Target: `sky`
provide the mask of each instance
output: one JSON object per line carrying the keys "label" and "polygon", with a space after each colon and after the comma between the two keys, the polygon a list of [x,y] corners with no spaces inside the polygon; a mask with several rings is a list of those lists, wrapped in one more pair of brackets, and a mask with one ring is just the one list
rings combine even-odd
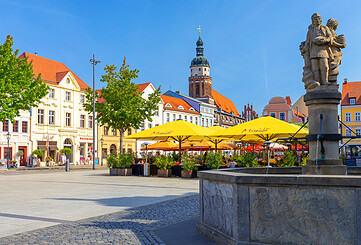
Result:
{"label": "sky", "polygon": [[7,35],[14,36],[14,49],[19,49],[19,55],[23,52],[36,53],[40,56],[62,62],[90,86],[92,86],[92,66],[90,60],[94,53],[96,59],[102,62],[96,66],[96,89],[106,86],[100,80],[106,64],[120,67],[125,56],[130,68],[140,70],[136,83],[152,82],[156,87],[161,86],[162,93],[168,90],[179,91],[184,94],[188,94],[188,78],[190,74],[190,63],[196,53],[196,43],[199,34],[196,27],[201,26],[201,37],[204,42],[204,55],[210,63],[213,89],[222,94],[233,101],[239,112],[243,111],[243,106],[249,103],[253,105],[257,113],[261,114],[264,107],[273,96],[289,96],[294,103],[305,93],[302,76],[303,59],[299,51],[299,44],[305,40],[308,27],[311,23],[311,15],[316,12],[321,14],[324,26],[329,18],[337,19],[340,23],[336,34],[345,34],[347,46],[344,50],[338,80],[341,85],[345,77],[349,82],[361,81],[361,30],[360,19],[361,1],[330,1],[290,1],[264,0],[248,1],[238,0],[158,1],[139,0],[135,1],[30,1],[0,0],[0,43],[4,43]]}

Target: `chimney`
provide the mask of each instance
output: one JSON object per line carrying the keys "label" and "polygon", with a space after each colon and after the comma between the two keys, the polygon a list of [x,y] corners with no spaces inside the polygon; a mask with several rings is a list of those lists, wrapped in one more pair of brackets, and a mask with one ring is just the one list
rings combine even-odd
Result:
{"label": "chimney", "polygon": [[291,105],[291,100],[290,96],[286,96],[285,100],[286,98],[286,103],[289,105]]}
{"label": "chimney", "polygon": [[344,80],[343,84],[347,84],[347,78],[344,78]]}
{"label": "chimney", "polygon": [[176,94],[180,94],[180,91],[175,91]]}

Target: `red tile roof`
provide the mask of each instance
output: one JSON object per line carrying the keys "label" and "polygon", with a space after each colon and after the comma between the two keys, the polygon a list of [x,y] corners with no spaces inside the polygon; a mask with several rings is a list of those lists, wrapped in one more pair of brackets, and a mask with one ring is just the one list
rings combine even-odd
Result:
{"label": "red tile roof", "polygon": [[351,98],[355,98],[356,102],[356,104],[361,105],[361,82],[344,82],[342,86],[342,96],[341,105],[350,105],[349,100]]}
{"label": "red tile roof", "polygon": [[225,97],[219,93],[212,89],[212,96],[218,108],[220,108],[225,112],[231,114],[232,111],[234,116],[240,116],[237,110],[232,101]]}
{"label": "red tile roof", "polygon": [[69,72],[71,72],[78,84],[82,90],[89,88],[89,86],[85,83],[75,74],[67,67],[62,63],[32,54],[25,52],[18,57],[23,59],[27,57],[29,62],[32,61],[33,69],[35,76],[38,76],[39,73],[41,73],[41,78],[47,82],[54,84],[58,84],[68,73]]}
{"label": "red tile roof", "polygon": [[139,87],[137,91],[139,92],[137,93],[143,92],[146,87],[148,87],[148,85],[152,83],[149,82],[148,83],[138,84],[136,84],[140,86]]}
{"label": "red tile roof", "polygon": [[[195,110],[194,111],[190,111],[191,107],[192,108],[187,102],[182,99],[169,96],[165,95],[160,95],[161,98],[164,102],[164,109],[186,112],[196,114],[201,114]],[[177,108],[180,106],[181,106],[185,109],[184,110],[180,109]],[[167,107],[165,106],[169,103],[172,107]]]}

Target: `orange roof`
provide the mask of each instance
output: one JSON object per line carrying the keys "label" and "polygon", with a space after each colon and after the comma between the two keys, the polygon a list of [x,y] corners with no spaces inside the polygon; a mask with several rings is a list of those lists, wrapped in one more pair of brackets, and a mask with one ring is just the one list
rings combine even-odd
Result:
{"label": "orange roof", "polygon": [[143,92],[146,87],[150,84],[151,84],[149,81],[148,83],[138,84],[136,84],[140,86],[139,87],[137,91],[138,93]]}
{"label": "orange roof", "polygon": [[342,86],[342,96],[341,105],[350,105],[349,103],[349,99],[351,98],[355,98],[356,100],[356,104],[360,105],[361,103],[361,82],[344,82]]}
{"label": "orange roof", "polygon": [[232,101],[225,97],[219,93],[212,89],[212,96],[218,108],[220,108],[225,112],[231,114],[232,111],[233,113],[233,115],[240,116],[237,110]]}
{"label": "orange roof", "polygon": [[[194,111],[190,111],[191,107],[192,108],[187,102],[182,99],[169,96],[165,95],[160,95],[161,98],[164,102],[164,109],[186,112],[195,114],[199,114],[201,113],[197,112],[193,107]],[[166,107],[167,104],[169,104],[173,107]],[[179,106],[181,106],[185,109],[179,109]]]}
{"label": "orange roof", "polygon": [[41,78],[47,82],[55,84],[57,84],[65,77],[68,72],[71,72],[82,90],[89,88],[89,86],[85,83],[67,67],[62,63],[32,54],[25,52],[18,57],[22,59],[26,58],[27,57],[29,62],[32,61],[33,69],[35,76],[38,76],[39,73],[41,73]]}
{"label": "orange roof", "polygon": [[306,117],[304,114],[299,111],[298,112],[298,116],[297,114],[297,110],[293,109],[292,109],[295,116],[302,117]]}

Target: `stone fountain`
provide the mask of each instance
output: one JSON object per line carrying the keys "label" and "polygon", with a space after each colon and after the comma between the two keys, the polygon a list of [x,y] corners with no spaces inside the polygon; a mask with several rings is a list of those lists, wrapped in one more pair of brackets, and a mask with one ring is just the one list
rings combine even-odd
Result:
{"label": "stone fountain", "polygon": [[304,98],[309,111],[309,134],[306,138],[309,142],[309,159],[306,166],[293,168],[271,168],[267,172],[260,168],[256,169],[232,169],[205,171],[197,172],[200,179],[200,221],[197,226],[197,230],[218,244],[361,244],[361,177],[357,175],[346,175],[348,169],[340,162],[338,149],[341,136],[338,132],[338,105],[342,96],[338,90],[337,77],[342,54],[341,49],[346,46],[344,37],[335,33],[338,24],[337,20],[329,19],[326,26],[321,25],[321,15],[315,14],[311,17],[312,23],[308,28],[306,40],[300,44],[300,50],[305,62],[303,74],[303,80],[306,90]]}

